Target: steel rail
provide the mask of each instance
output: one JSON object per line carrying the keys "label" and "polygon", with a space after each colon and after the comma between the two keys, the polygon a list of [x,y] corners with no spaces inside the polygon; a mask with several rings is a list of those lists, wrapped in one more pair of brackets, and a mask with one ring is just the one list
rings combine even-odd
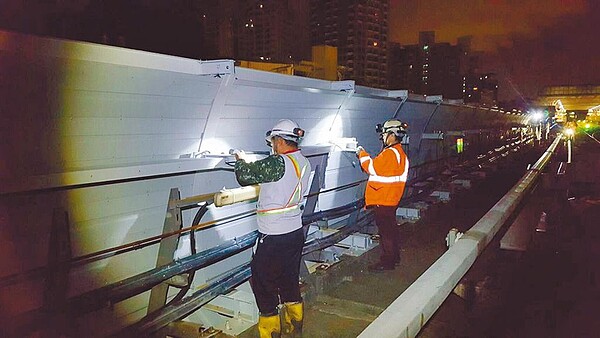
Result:
{"label": "steel rail", "polygon": [[[63,264],[73,266],[83,265],[139,249],[159,243],[162,239],[177,235],[184,234],[193,231],[215,226],[254,215],[256,211],[249,211],[243,213],[232,215],[215,220],[209,221],[174,231],[142,239],[132,242],[104,249],[72,258]],[[47,266],[43,266],[6,276],[0,278],[0,288],[23,282],[31,278],[41,278],[45,276],[49,270]],[[186,208],[191,204],[206,201],[209,194],[194,196],[188,198],[173,202],[175,206]],[[366,179],[350,183],[330,189],[321,191],[306,197],[313,196],[328,192],[342,190],[359,185],[366,181]],[[302,216],[308,218],[308,221],[303,221],[304,225],[314,222],[313,214]]]}
{"label": "steel rail", "polygon": [[[153,242],[150,244],[154,244],[158,241],[173,236],[218,225],[249,216],[254,215],[255,211],[254,210],[238,214],[227,216],[220,219],[212,220],[188,227],[183,228],[178,230],[150,237],[140,240],[117,246],[80,256],[72,258],[70,262],[76,262],[89,260],[104,255],[108,253],[130,248],[140,249],[146,242]],[[365,180],[361,180],[327,190],[318,192],[317,195],[325,192],[341,190],[361,184]],[[175,202],[175,204],[183,206],[189,204],[189,201],[193,201],[190,203],[195,203],[199,201],[205,201],[206,195],[201,195],[197,197],[191,197],[179,201],[185,201],[182,203]]]}
{"label": "steel rail", "polygon": [[[147,290],[156,285],[176,275],[205,267],[246,249],[253,245],[258,235],[257,230],[225,242],[217,246],[160,267],[155,268],[120,281],[69,299],[67,303],[68,308],[81,313],[95,310],[103,306],[121,301]],[[304,224],[310,224],[322,219],[341,217],[359,209],[362,203],[358,202],[310,215],[309,222]]]}
{"label": "steel rail", "polygon": [[[137,335],[146,336],[164,327],[172,322],[183,318],[207,303],[219,295],[229,292],[236,286],[249,279],[251,275],[249,263],[247,263],[231,270],[217,280],[212,281],[201,289],[193,294],[150,314],[143,319],[118,333],[116,336],[121,337],[130,337],[132,334]],[[305,244],[302,255],[331,246],[372,221],[374,217],[373,213],[368,212],[353,224],[348,224],[335,233],[326,237]],[[349,208],[348,211],[353,212],[354,208]]]}
{"label": "steel rail", "polygon": [[238,253],[253,246],[258,236],[258,232],[254,231],[240,237],[229,240],[216,247],[211,248],[194,255],[189,256],[160,267],[156,268],[95,290],[74,297],[68,300],[67,305],[70,312],[79,314],[96,310],[108,304],[113,304],[136,295],[145,291],[176,275],[205,267]]}
{"label": "steel rail", "polygon": [[[210,221],[181,229],[171,232],[108,248],[76,257],[65,263],[74,266],[86,264],[99,260],[108,258],[159,243],[162,239],[213,226],[236,216],[251,216],[255,212],[249,212],[245,214],[233,215],[222,219]],[[48,269],[45,265],[25,271],[0,278],[0,288],[19,283],[32,278],[41,278],[46,274]],[[191,205],[212,199],[213,194],[205,194],[194,196],[171,202],[171,206],[177,206],[183,209],[189,209]],[[340,186],[307,195],[306,197],[312,197],[319,194],[347,189],[361,184],[367,181],[367,179],[363,179]],[[310,221],[302,221],[305,225],[312,222],[313,216],[307,215]],[[418,167],[419,165],[413,167]]]}
{"label": "steel rail", "polygon": [[[148,290],[154,286],[176,275],[183,273],[200,269],[215,263],[249,248],[254,244],[258,234],[257,230],[225,242],[220,245],[163,266],[155,268],[100,288],[92,290],[77,296],[67,299],[63,310],[71,315],[80,315],[98,310],[134,296]],[[310,242],[305,244],[303,254],[324,248],[334,244],[358,229],[362,225],[371,220],[368,213],[355,224],[344,226],[339,232],[320,239],[317,244]],[[42,309],[36,309],[22,315],[15,332],[25,333],[44,326],[44,320],[34,320],[45,317]],[[363,204],[359,203],[353,203],[329,210],[316,213],[317,217],[311,224],[321,219],[334,218],[343,216],[359,210],[359,206]],[[32,326],[31,320],[38,322]],[[166,307],[168,308],[172,305],[181,303],[177,302]]]}
{"label": "steel rail", "polygon": [[547,164],[560,141],[563,136],[559,134],[555,140],[537,161],[515,185],[470,229],[416,280],[360,334],[358,338],[377,337],[415,337],[425,324],[438,309],[460,280],[474,263],[477,257],[491,241],[495,235],[516,210],[519,204],[534,186],[542,170]]}
{"label": "steel rail", "polygon": [[352,211],[359,210],[364,206],[364,199],[360,199],[353,203],[348,204],[343,206],[330,209],[324,211],[320,211],[307,215],[302,215],[302,221],[303,225],[307,225],[315,222],[321,220],[326,220],[340,217],[351,213]]}
{"label": "steel rail", "polygon": [[325,237],[319,238],[314,239],[309,242],[305,243],[302,253],[304,255],[319,250],[326,248],[342,240],[347,237],[354,232],[358,231],[362,227],[367,224],[371,223],[374,219],[374,213],[368,210],[353,224],[348,224],[343,227],[338,229],[338,231],[332,234]]}
{"label": "steel rail", "polygon": [[249,279],[251,275],[250,263],[246,263],[231,270],[225,275],[204,286],[193,294],[150,314],[142,320],[133,325],[126,328],[117,333],[114,337],[144,337],[149,336],[148,333],[154,332],[167,325],[173,321],[185,317],[221,294],[227,293],[235,287]]}
{"label": "steel rail", "polygon": [[[140,249],[147,246],[157,244],[162,239],[173,236],[186,233],[192,231],[219,225],[219,224],[241,219],[255,214],[255,210],[225,217],[221,219],[206,222],[174,231],[150,237],[136,241],[87,254],[75,257],[64,263],[64,265],[74,266],[86,264],[99,260],[109,258],[113,256],[131,251]],[[48,266],[43,266],[19,273],[7,276],[0,279],[0,288],[15,284],[27,280],[28,278],[43,277],[49,270]]]}

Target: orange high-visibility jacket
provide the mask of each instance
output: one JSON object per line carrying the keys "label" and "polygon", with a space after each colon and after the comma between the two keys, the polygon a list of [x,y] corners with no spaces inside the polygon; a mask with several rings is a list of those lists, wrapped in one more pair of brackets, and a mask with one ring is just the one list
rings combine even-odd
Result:
{"label": "orange high-visibility jacket", "polygon": [[389,206],[397,206],[403,194],[405,185],[408,175],[409,161],[400,144],[397,144],[390,147],[386,147],[379,155],[372,159],[368,153],[364,150],[359,151],[359,157],[362,169],[369,175],[367,186],[365,192],[365,202],[366,206],[376,205]]}

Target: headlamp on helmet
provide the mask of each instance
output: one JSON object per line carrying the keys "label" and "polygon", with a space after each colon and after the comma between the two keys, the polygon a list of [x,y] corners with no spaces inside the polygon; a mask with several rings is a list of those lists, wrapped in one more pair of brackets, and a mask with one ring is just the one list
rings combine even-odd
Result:
{"label": "headlamp on helmet", "polygon": [[396,119],[392,119],[387,121],[383,124],[376,124],[376,131],[382,139],[385,134],[392,133],[399,138],[403,137],[406,133],[406,129],[408,128],[408,124]]}
{"label": "headlamp on helmet", "polygon": [[283,119],[278,122],[272,129],[266,132],[265,140],[270,148],[272,143],[272,138],[275,136],[280,137],[283,139],[297,143],[299,143],[304,136],[305,131],[298,126],[295,122],[287,119]]}

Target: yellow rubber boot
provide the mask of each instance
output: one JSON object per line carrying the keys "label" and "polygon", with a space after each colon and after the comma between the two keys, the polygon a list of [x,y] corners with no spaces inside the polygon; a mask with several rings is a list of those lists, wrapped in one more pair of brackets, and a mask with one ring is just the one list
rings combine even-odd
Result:
{"label": "yellow rubber boot", "polygon": [[282,329],[283,337],[302,337],[303,315],[303,302],[291,302],[289,303],[284,303],[282,310]]}
{"label": "yellow rubber boot", "polygon": [[279,314],[269,316],[259,316],[258,326],[259,336],[261,338],[277,338],[281,337],[281,323]]}

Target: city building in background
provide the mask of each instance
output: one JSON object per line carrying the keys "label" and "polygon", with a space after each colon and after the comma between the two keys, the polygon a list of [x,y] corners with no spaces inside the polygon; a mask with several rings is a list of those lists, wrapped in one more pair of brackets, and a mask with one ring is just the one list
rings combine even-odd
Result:
{"label": "city building in background", "polygon": [[[196,2],[181,0],[164,1],[158,0],[133,0],[128,2],[116,1],[82,1],[75,4],[64,2],[49,5],[45,2],[23,2],[0,14],[6,27],[35,34],[88,41],[199,59],[234,59],[242,66],[288,74],[332,80],[352,79],[359,85],[390,89],[408,89],[411,93],[425,95],[441,95],[446,99],[458,99],[470,104],[495,106],[498,100],[498,81],[494,73],[481,73],[479,66],[481,53],[471,50],[472,36],[459,37],[456,45],[436,42],[435,31],[420,31],[418,44],[402,45],[388,41],[388,23],[389,0],[222,0]],[[25,19],[24,13],[38,13]]]}
{"label": "city building in background", "polygon": [[293,63],[277,63],[265,61],[254,61],[240,60],[236,61],[236,65],[241,67],[255,69],[289,75],[308,77],[332,81],[336,81],[340,79],[337,63],[337,48],[329,46],[312,46],[312,56],[310,61],[304,60]]}
{"label": "city building in background", "polygon": [[494,74],[480,74],[479,65],[481,53],[472,51],[471,46],[472,36],[459,37],[457,45],[435,42],[435,31],[426,31],[419,34],[419,44],[409,45],[392,44],[390,48],[389,65],[390,74],[389,78],[390,88],[397,89],[407,89],[412,93],[424,95],[440,95],[448,99],[458,99],[470,103],[493,106],[497,104],[498,88],[497,80]]}
{"label": "city building in background", "polygon": [[202,57],[208,59],[221,59],[232,58],[236,53],[235,45],[237,28],[241,20],[242,15],[237,5],[238,0],[218,0],[204,3],[200,13],[202,29],[202,37],[204,50]]}
{"label": "city building in background", "polygon": [[287,62],[300,61],[309,54],[305,51],[299,50],[303,47],[308,48],[307,44],[300,43],[302,39],[298,28],[301,23],[303,13],[299,11],[300,7],[292,7],[292,1],[286,0],[247,0],[237,2],[242,12],[237,39],[237,49],[236,58],[246,60],[276,62]]}
{"label": "city building in background", "polygon": [[310,0],[310,40],[312,45],[325,45],[337,47],[338,53],[338,60],[342,79],[354,79],[357,84],[382,88],[388,88],[387,68],[388,40],[388,18],[389,0],[371,0],[367,1],[355,0]]}
{"label": "city building in background", "polygon": [[202,3],[202,22],[203,40],[206,51],[203,56],[207,58],[227,58],[257,62],[282,63],[286,64],[296,62],[310,58],[311,52],[309,43],[308,30],[297,27],[308,27],[308,0],[217,0],[209,2]]}
{"label": "city building in background", "polygon": [[464,103],[476,103],[487,106],[496,106],[498,103],[498,81],[495,73],[491,73],[479,74],[473,73],[465,75],[464,90]]}
{"label": "city building in background", "polygon": [[419,33],[419,43],[415,45],[395,46],[391,48],[390,59],[390,87],[398,89],[407,89],[411,92],[423,95],[441,95],[446,98],[457,99],[462,99],[461,73],[461,49],[457,46],[453,46],[448,43],[435,43],[435,32],[431,31]]}
{"label": "city building in background", "polygon": [[417,79],[421,71],[418,66],[419,54],[418,48],[415,48],[404,46],[398,43],[391,43],[389,47],[388,81],[390,89],[408,89],[410,92],[415,93],[420,92]]}

